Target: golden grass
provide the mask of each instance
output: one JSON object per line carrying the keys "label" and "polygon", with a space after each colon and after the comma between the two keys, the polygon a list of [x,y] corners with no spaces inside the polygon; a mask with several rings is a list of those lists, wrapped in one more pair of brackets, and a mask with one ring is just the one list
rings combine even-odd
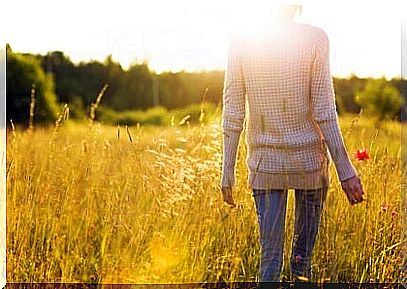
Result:
{"label": "golden grass", "polygon": [[[232,281],[257,281],[260,252],[255,206],[247,182],[247,172],[245,164],[246,148],[241,141],[237,164],[237,186],[233,192],[238,205],[234,210],[223,203],[219,187],[221,167],[222,137],[219,122],[201,126],[139,127],[117,127],[103,126],[96,122],[85,124],[61,120],[56,128],[36,128],[31,132],[19,130],[8,131],[7,143],[7,282],[84,282],[107,283],[164,283]],[[400,124],[387,122],[376,128],[370,119],[348,116],[340,119],[341,126],[349,154],[362,147],[367,147],[371,158],[363,163],[352,160],[361,176],[366,194],[366,201],[354,207],[350,206],[337,180],[335,169],[331,166],[332,182],[330,186],[312,263],[316,281],[396,282],[400,274],[402,241],[400,200],[401,178],[406,176],[401,164]],[[284,258],[288,261],[292,236],[294,196],[291,190],[288,201],[285,251]],[[282,275],[289,276],[289,263],[285,261]]]}

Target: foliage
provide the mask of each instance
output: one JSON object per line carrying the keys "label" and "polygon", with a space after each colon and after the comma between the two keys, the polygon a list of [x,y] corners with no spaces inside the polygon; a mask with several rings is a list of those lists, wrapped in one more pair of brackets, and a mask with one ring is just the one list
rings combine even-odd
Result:
{"label": "foliage", "polygon": [[[222,98],[224,71],[190,72],[166,72],[158,74],[150,69],[147,62],[139,63],[133,63],[126,70],[109,55],[103,62],[93,60],[87,62],[73,63],[70,58],[60,51],[55,51],[42,55],[24,55],[33,59],[37,59],[46,73],[53,76],[55,83],[55,93],[60,104],[67,103],[71,109],[71,117],[81,119],[86,115],[86,110],[95,99],[97,94],[105,84],[110,85],[104,95],[101,103],[105,112],[104,116],[106,123],[155,123],[159,124],[167,123],[168,118],[165,116],[144,120],[140,113],[155,107],[163,107],[168,110],[181,110],[194,104],[198,106],[201,102],[210,103],[215,106],[221,106]],[[333,82],[338,112],[341,116],[347,113],[359,113],[361,108],[362,104],[355,99],[356,95],[363,93],[365,87],[368,80],[353,75],[349,78],[334,78]],[[24,83],[13,81],[14,90],[8,90],[7,97],[18,107],[8,110],[8,118],[13,118],[16,122],[25,121],[28,115],[29,91]],[[382,102],[385,107],[395,102],[394,89],[388,88]],[[400,92],[406,85],[406,80],[393,79],[387,84]],[[16,76],[23,72],[17,71],[15,66],[11,65],[7,67],[7,73]],[[47,91],[52,94],[52,86],[48,85]],[[382,81],[370,79],[370,83]],[[379,115],[390,115],[390,113],[383,113]],[[363,105],[368,106],[365,100]],[[388,98],[391,103],[386,103]]]}
{"label": "foliage", "polygon": [[214,118],[216,107],[211,103],[204,103],[200,104],[195,104],[182,108],[168,111],[165,107],[159,106],[147,109],[148,110],[129,110],[118,112],[102,105],[98,110],[96,115],[98,120],[105,124],[118,125],[163,125],[178,124],[184,120],[185,124],[187,122],[192,124],[201,122],[202,123],[206,123]]}
{"label": "foliage", "polygon": [[400,92],[384,78],[378,79],[368,79],[366,84],[364,90],[357,94],[356,98],[356,102],[361,106],[368,115],[376,117],[380,121],[387,119],[393,119],[400,115],[400,110],[403,103],[403,99],[401,97]]}
{"label": "foliage", "polygon": [[359,113],[361,108],[355,101],[355,96],[359,91],[363,89],[364,85],[365,85],[366,79],[362,79],[352,74],[351,77],[346,79],[347,78],[334,78],[333,81],[337,105],[338,114],[349,113]]}
{"label": "foliage", "polygon": [[103,98],[103,104],[111,109],[121,112],[134,109],[143,110],[157,106],[162,106],[168,109],[182,108],[195,103],[206,102],[219,103],[223,86],[223,71],[193,73],[183,72],[173,73],[169,72],[158,74],[150,70],[147,62],[139,63],[133,63],[126,71],[109,55],[103,63],[97,61],[83,62],[75,65],[63,52],[53,51],[44,56],[36,55],[37,59],[41,62],[44,69],[55,76],[56,84],[56,92],[61,102],[72,103],[74,98],[80,97],[84,106],[89,106],[97,93],[105,83],[110,85]]}
{"label": "foliage", "polygon": [[145,111],[139,110],[129,110],[118,112],[113,110],[106,107],[101,106],[98,110],[97,117],[101,122],[106,124],[125,125],[129,125],[129,126],[138,124],[143,125],[149,124],[156,125],[161,125],[168,124],[169,122],[167,109],[163,107],[156,107],[149,109]]}
{"label": "foliage", "polygon": [[13,119],[14,122],[27,123],[29,116],[30,103],[33,88],[35,93],[35,106],[34,115],[35,121],[42,123],[47,123],[54,122],[57,117],[59,107],[54,90],[54,84],[52,75],[44,73],[37,59],[30,55],[25,55],[18,53],[14,53],[8,45],[7,50],[7,84],[6,88],[7,96],[7,120]]}

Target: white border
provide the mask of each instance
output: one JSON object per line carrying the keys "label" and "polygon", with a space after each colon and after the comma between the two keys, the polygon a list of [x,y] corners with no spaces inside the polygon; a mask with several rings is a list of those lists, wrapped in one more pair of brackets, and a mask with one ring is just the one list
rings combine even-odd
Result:
{"label": "white border", "polygon": [[0,142],[0,186],[2,189],[0,195],[0,287],[3,288],[6,284],[6,50],[3,45],[0,49],[0,98],[2,101],[0,107],[0,134],[1,138]]}

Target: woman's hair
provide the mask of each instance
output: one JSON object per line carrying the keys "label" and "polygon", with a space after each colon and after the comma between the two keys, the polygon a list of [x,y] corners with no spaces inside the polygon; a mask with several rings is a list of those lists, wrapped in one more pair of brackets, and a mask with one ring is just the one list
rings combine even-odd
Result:
{"label": "woman's hair", "polygon": [[300,5],[291,5],[283,4],[285,5],[280,5],[278,6],[275,14],[274,13],[274,17],[280,20],[286,20],[290,21],[294,19],[294,17],[298,15],[298,16],[301,15],[302,10],[302,6]]}

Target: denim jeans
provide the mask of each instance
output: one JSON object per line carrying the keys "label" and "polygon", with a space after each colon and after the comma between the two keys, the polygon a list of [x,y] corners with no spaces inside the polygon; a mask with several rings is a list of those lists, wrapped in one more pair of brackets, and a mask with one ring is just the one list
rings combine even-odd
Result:
{"label": "denim jeans", "polygon": [[[260,282],[279,282],[281,277],[281,273],[283,261],[284,239],[285,220],[288,190],[265,190],[253,189],[253,196],[255,201],[260,231],[261,259],[260,262]],[[326,197],[328,187],[318,189],[310,190],[295,189],[295,210],[294,233],[292,244],[292,253],[290,259],[290,265],[291,277],[295,280],[300,281],[299,277],[311,278],[311,257],[319,227],[321,214]]]}

